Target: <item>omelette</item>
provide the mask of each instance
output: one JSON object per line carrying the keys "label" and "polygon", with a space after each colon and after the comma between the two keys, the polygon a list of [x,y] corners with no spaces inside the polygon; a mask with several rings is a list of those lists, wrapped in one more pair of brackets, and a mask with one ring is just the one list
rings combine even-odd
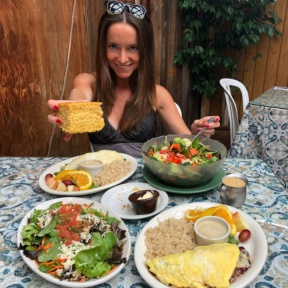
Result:
{"label": "omelette", "polygon": [[98,160],[102,161],[104,165],[112,162],[118,160],[123,160],[123,156],[117,152],[116,151],[108,150],[99,150],[101,151],[94,152],[90,152],[79,156],[74,159],[64,167],[64,170],[77,170],[78,168],[78,163],[84,160]]}
{"label": "omelette", "polygon": [[193,287],[198,288],[217,287],[225,288],[231,286],[229,281],[236,267],[240,253],[239,247],[234,244],[224,243],[222,244],[214,244],[206,246],[199,246],[191,250],[181,253],[173,254],[165,256],[152,258],[146,260],[146,264],[148,265],[149,269],[160,281],[166,285],[173,285],[177,287]]}

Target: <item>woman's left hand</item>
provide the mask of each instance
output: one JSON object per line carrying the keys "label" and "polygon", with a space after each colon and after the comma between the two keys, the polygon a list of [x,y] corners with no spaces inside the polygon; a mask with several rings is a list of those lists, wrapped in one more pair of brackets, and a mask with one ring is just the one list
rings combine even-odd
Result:
{"label": "woman's left hand", "polygon": [[[200,119],[195,120],[191,126],[191,131],[192,135],[196,135],[202,128],[206,126],[206,128],[202,134],[201,135],[201,136],[209,138],[212,134],[213,136],[215,132],[215,128],[218,128],[220,125],[220,117],[218,116],[207,116]],[[210,123],[206,122],[211,118],[214,118],[215,121]]]}

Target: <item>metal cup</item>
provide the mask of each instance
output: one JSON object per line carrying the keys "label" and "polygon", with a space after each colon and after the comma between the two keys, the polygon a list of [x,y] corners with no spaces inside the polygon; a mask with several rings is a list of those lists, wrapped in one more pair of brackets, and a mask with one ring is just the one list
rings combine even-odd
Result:
{"label": "metal cup", "polygon": [[[223,204],[229,205],[234,207],[237,208],[241,207],[244,203],[245,202],[247,190],[246,187],[248,183],[248,179],[243,175],[239,173],[234,173],[226,176],[222,178],[222,183],[220,195],[220,198]],[[245,184],[243,182],[244,180]]]}

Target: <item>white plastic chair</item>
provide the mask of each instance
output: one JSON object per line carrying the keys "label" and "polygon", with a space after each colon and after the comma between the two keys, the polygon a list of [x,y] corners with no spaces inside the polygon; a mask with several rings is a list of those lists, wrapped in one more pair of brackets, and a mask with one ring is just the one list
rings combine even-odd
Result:
{"label": "white plastic chair", "polygon": [[239,81],[234,79],[226,78],[221,78],[220,83],[223,88],[227,106],[229,120],[230,126],[230,142],[231,146],[235,136],[237,131],[239,127],[239,123],[238,112],[236,104],[232,96],[230,87],[232,86],[237,87],[241,92],[242,96],[243,114],[249,102],[249,97],[248,92],[245,86]]}
{"label": "white plastic chair", "polygon": [[175,105],[181,117],[182,117],[182,112],[180,107],[175,101]]}

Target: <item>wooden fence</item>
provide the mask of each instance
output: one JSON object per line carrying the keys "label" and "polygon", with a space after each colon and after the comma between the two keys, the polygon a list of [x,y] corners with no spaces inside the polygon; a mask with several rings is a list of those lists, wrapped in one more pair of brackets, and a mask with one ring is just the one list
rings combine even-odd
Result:
{"label": "wooden fence", "polygon": [[[278,36],[271,39],[268,35],[263,35],[260,41],[259,45],[251,45],[235,55],[236,59],[239,59],[239,70],[235,77],[238,80],[244,83],[248,90],[250,100],[254,99],[273,86],[288,86],[288,72],[287,68],[288,62],[288,1],[284,0],[278,0],[274,7],[282,21],[277,27],[283,34],[282,38]],[[223,94],[220,88],[215,94],[210,102],[207,100],[205,104],[208,108],[210,114],[218,114],[224,116],[224,108],[225,106]],[[236,102],[239,112],[239,118],[242,118],[241,96],[236,94]],[[259,53],[262,53],[262,58],[258,59],[254,62],[252,57]]]}
{"label": "wooden fence", "polygon": [[[47,1],[39,0],[9,0],[0,2],[0,140],[0,156],[46,156],[49,151],[49,156],[65,156],[69,157],[85,153],[90,151],[89,141],[86,134],[80,134],[72,137],[71,141],[63,142],[63,134],[57,126],[55,130],[47,120],[47,116],[50,112],[46,104],[48,99],[67,99],[75,76],[80,73],[94,71],[95,55],[95,37],[99,18],[104,9],[103,0],[51,0]],[[151,16],[155,29],[157,81],[168,89],[182,109],[184,121],[190,126],[194,118],[192,111],[193,97],[190,92],[188,72],[186,68],[181,69],[173,67],[173,58],[175,53],[179,48],[181,33],[181,13],[178,0],[169,1],[165,0],[136,0],[147,7]],[[288,75],[286,67],[288,63],[288,15],[287,11],[288,5],[286,0],[278,0],[275,7],[283,21],[279,28],[283,33],[283,38],[278,37],[274,39],[263,37],[259,45],[249,47],[240,53],[240,70],[236,77],[248,87],[250,99],[254,99],[273,85],[288,86]],[[220,88],[210,101],[203,100],[202,114],[223,115],[224,105],[222,92]],[[255,63],[251,60],[255,52],[262,53],[263,57]],[[238,98],[237,102],[240,107]]]}

